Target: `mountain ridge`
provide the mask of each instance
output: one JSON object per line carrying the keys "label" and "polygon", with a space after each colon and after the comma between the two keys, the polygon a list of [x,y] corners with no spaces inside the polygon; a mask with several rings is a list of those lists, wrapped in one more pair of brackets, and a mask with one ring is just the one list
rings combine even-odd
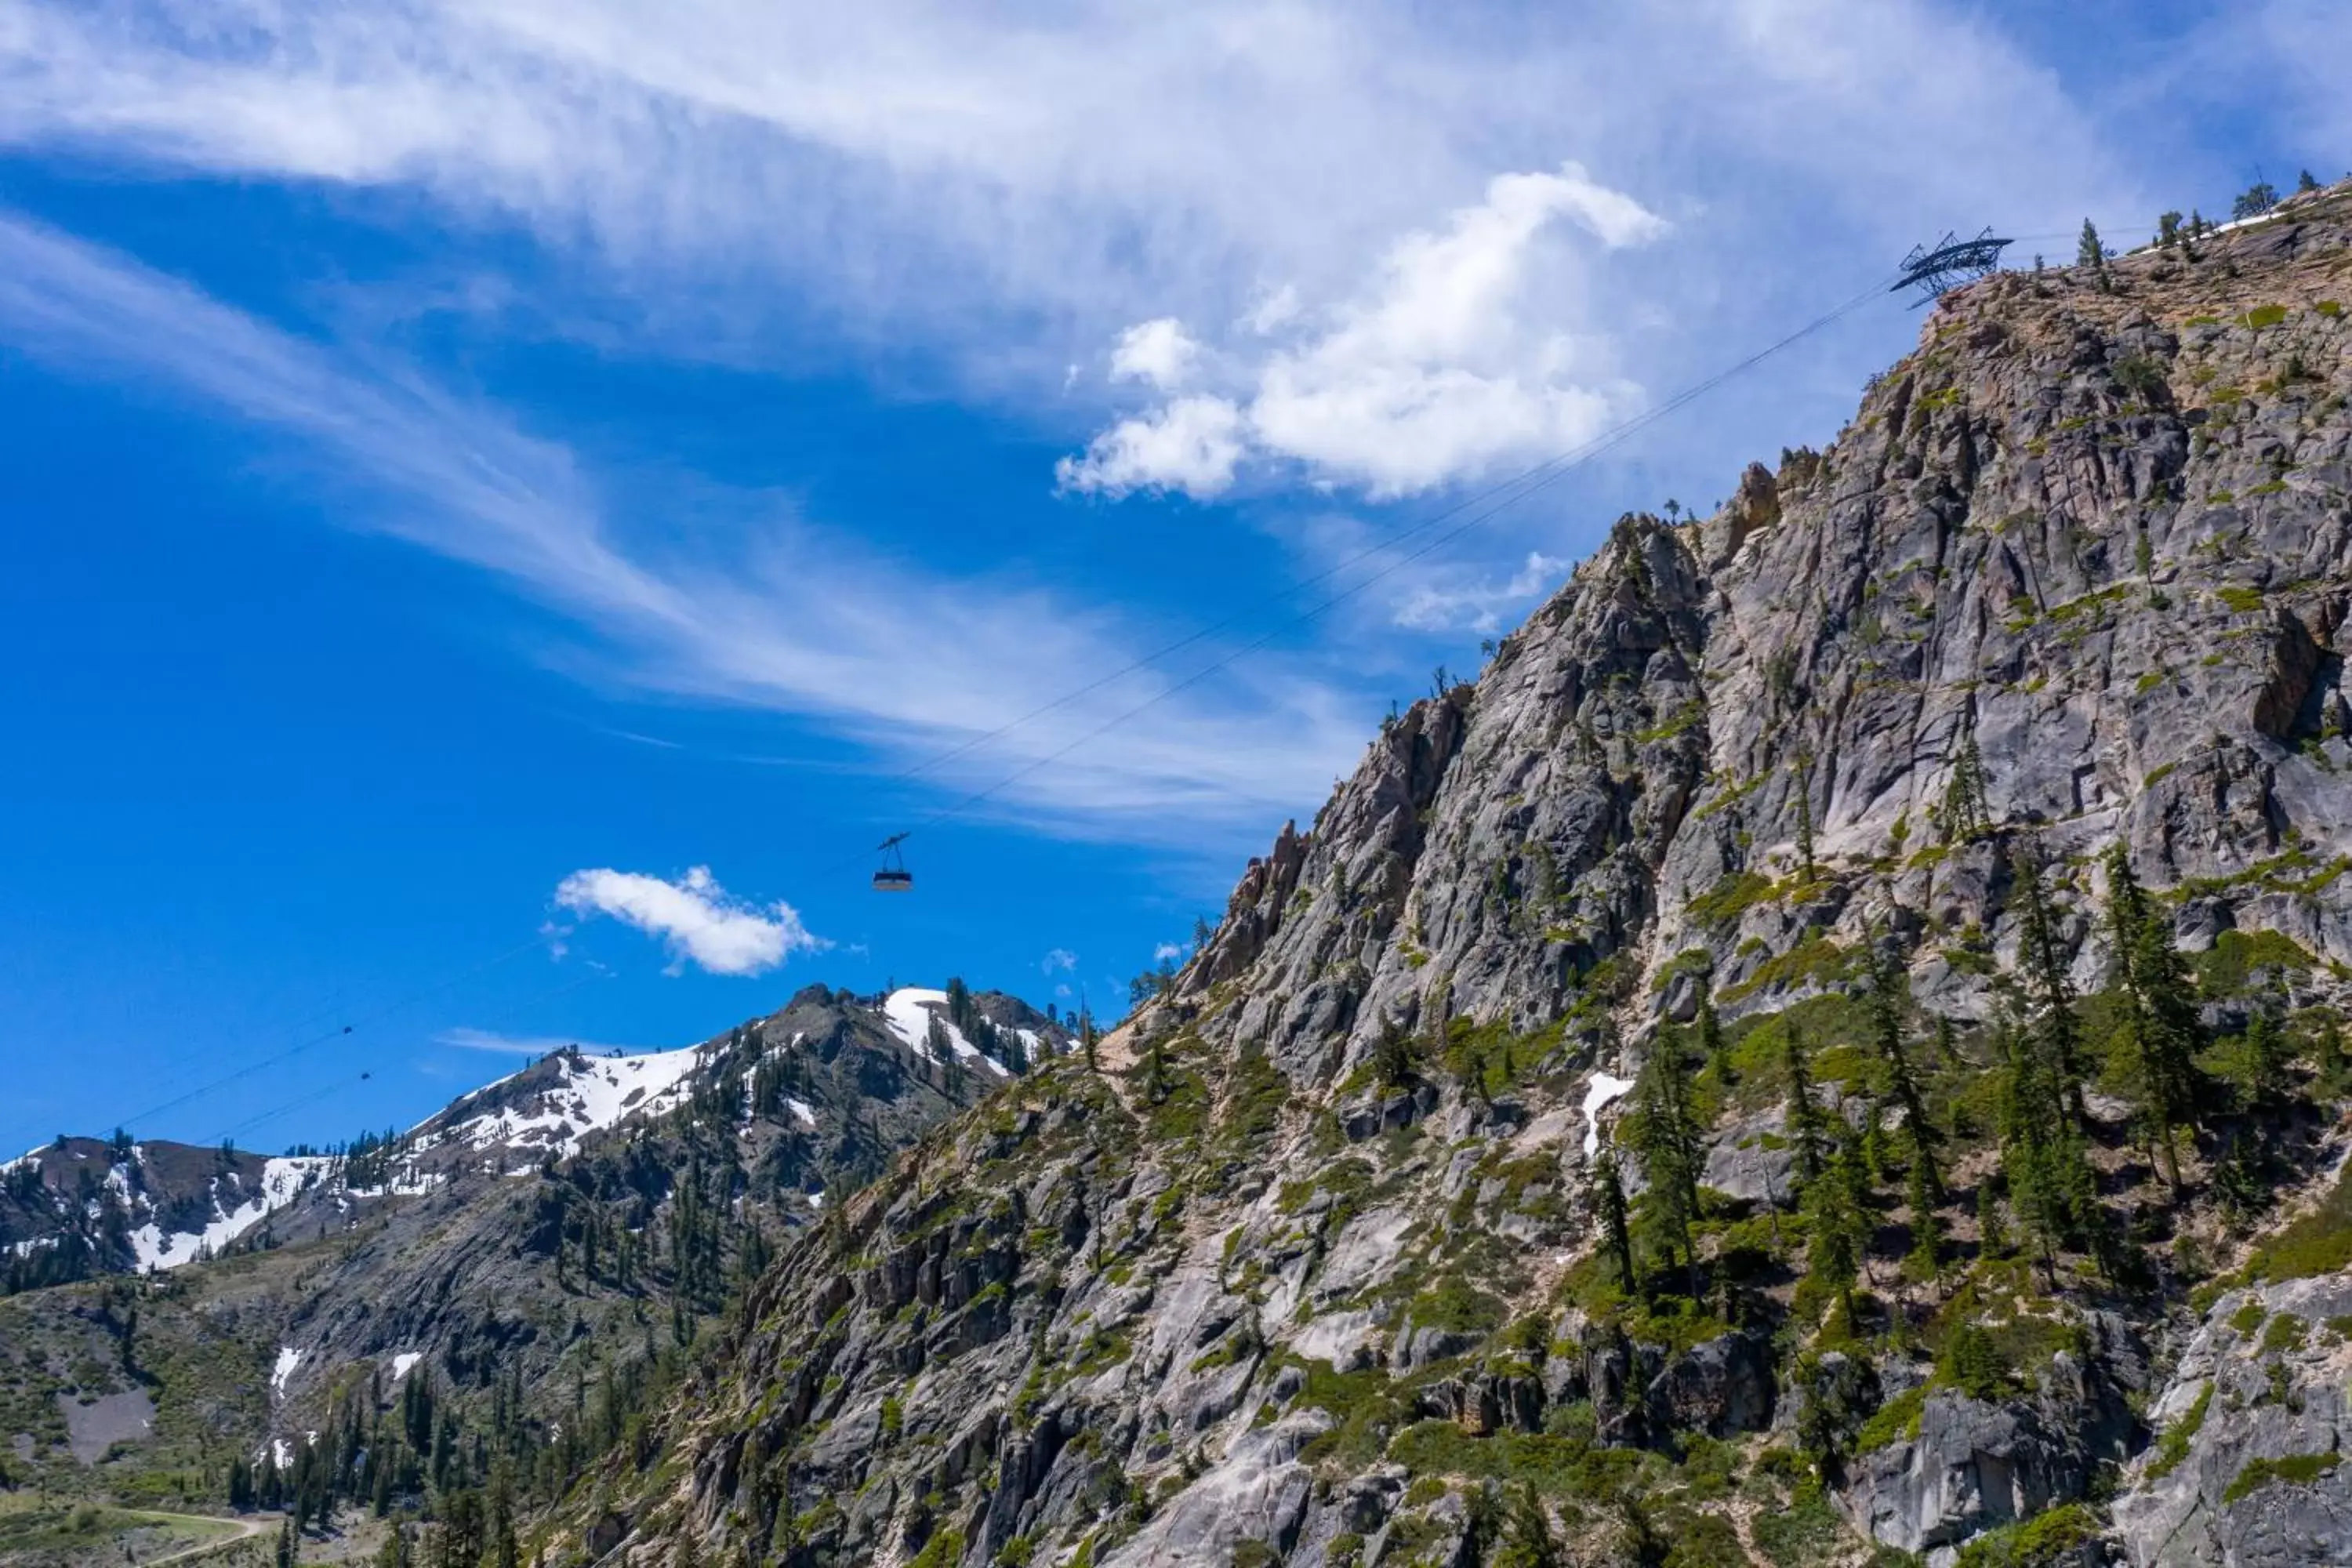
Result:
{"label": "mountain ridge", "polygon": [[[935,1130],[781,1259],[668,1416],[655,1465],[604,1461],[593,1518],[560,1507],[540,1538],[559,1553],[645,1565],[716,1553],[797,1563],[1183,1563],[2047,1562],[2111,1548],[2134,1563],[2297,1563],[2352,1552],[2327,1285],[2352,1259],[2340,1171],[2352,755],[2336,637],[2352,601],[2352,373],[2340,295],[2352,281],[2352,193],[2336,186],[2238,230],[2079,268],[2003,274],[1948,297],[1835,442],[1747,470],[1730,504],[1690,526],[1631,515],[1481,673],[1396,715],[1305,833],[1288,826],[1240,878],[1224,920],[1177,981],[1081,1063],[1066,1058]],[[2268,1401],[2208,1418],[2183,1368],[2221,1365]],[[2178,1048],[2192,1101],[2160,1100],[2150,1052]]]}

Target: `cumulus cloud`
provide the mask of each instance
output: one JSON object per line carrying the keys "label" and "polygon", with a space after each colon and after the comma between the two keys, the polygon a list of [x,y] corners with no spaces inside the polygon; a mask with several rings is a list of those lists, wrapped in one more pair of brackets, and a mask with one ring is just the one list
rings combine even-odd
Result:
{"label": "cumulus cloud", "polygon": [[443,1031],[434,1037],[435,1043],[463,1049],[537,1058],[560,1050],[574,1048],[588,1054],[601,1056],[635,1054],[640,1047],[627,1047],[558,1036],[514,1036],[462,1026]]}
{"label": "cumulus cloud", "polygon": [[[1482,474],[1504,460],[1546,457],[1574,447],[1638,405],[1639,390],[1612,372],[1602,340],[1547,327],[1528,310],[1530,277],[1541,268],[1573,270],[1573,252],[1541,243],[1565,224],[1609,250],[1647,243],[1665,233],[1665,221],[1570,162],[1555,172],[1506,174],[1489,182],[1483,202],[1454,212],[1441,228],[1408,232],[1390,245],[1372,279],[1354,295],[1314,315],[1314,323],[1261,350],[1234,398],[1195,394],[1117,422],[1059,468],[1065,488],[1116,496],[1136,490],[1181,491],[1205,500],[1228,489],[1244,458],[1296,462],[1313,479],[1360,486],[1376,498],[1392,498]],[[1113,355],[1114,367],[1166,390],[1192,367],[1199,352],[1180,324],[1164,317],[1128,329]],[[1299,317],[1295,296],[1274,296],[1244,319],[1244,329],[1263,338]]]}
{"label": "cumulus cloud", "polygon": [[1155,947],[1153,956],[1155,962],[1166,962],[1182,958],[1188,950],[1182,945],[1173,942],[1161,942]]}
{"label": "cumulus cloud", "polygon": [[1487,635],[1498,629],[1502,614],[1557,587],[1564,579],[1570,562],[1530,551],[1519,571],[1503,582],[1477,582],[1455,588],[1426,584],[1415,587],[1394,610],[1394,623],[1410,628],[1435,632],[1466,629]]}
{"label": "cumulus cloud", "polygon": [[1242,411],[1224,397],[1205,395],[1179,398],[1139,416],[1125,419],[1095,438],[1082,457],[1059,459],[1056,479],[1065,489],[1119,496],[1137,490],[1175,490],[1205,500],[1228,489],[1244,451]]}
{"label": "cumulus cloud", "polygon": [[1041,965],[1042,971],[1049,975],[1058,972],[1074,972],[1077,962],[1077,955],[1066,949],[1055,948],[1048,952]]}
{"label": "cumulus cloud", "polygon": [[796,911],[782,900],[761,907],[732,898],[705,867],[696,867],[677,880],[607,868],[583,869],[565,878],[553,895],[558,905],[579,915],[607,915],[663,941],[673,956],[672,973],[690,963],[713,974],[750,977],[774,969],[795,952],[820,951],[831,944],[809,932]]}
{"label": "cumulus cloud", "polygon": [[1141,380],[1162,391],[1173,390],[1190,376],[1200,352],[1199,346],[1174,318],[1162,317],[1130,327],[1121,336],[1110,357],[1113,378]]}

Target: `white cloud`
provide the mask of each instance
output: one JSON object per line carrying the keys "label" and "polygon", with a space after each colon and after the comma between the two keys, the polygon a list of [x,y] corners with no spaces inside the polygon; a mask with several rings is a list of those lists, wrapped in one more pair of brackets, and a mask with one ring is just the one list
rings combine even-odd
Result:
{"label": "white cloud", "polygon": [[1113,378],[1143,380],[1160,391],[1172,391],[1188,379],[1201,353],[1198,345],[1174,318],[1162,317],[1133,326],[1121,334],[1110,359]]}
{"label": "white cloud", "polygon": [[1077,962],[1077,956],[1066,949],[1055,948],[1048,952],[1041,964],[1042,972],[1049,975],[1056,972],[1074,972]]}
{"label": "white cloud", "polygon": [[1183,957],[1188,950],[1183,945],[1172,942],[1161,942],[1155,947],[1153,956],[1155,962],[1167,962]]}
{"label": "white cloud", "polygon": [[1553,591],[1564,581],[1570,562],[1530,551],[1520,569],[1503,583],[1479,582],[1457,588],[1425,584],[1415,588],[1393,612],[1396,625],[1433,633],[1463,628],[1485,634],[1498,630],[1504,610],[1515,609],[1535,596]]}
{"label": "white cloud", "polygon": [[1057,482],[1069,490],[1122,495],[1138,490],[1180,490],[1199,499],[1213,498],[1228,489],[1244,453],[1241,410],[1223,397],[1202,395],[1176,399],[1139,416],[1124,420],[1094,439],[1082,458],[1060,459],[1056,468]]}
{"label": "white cloud", "polygon": [[446,1030],[433,1037],[436,1044],[471,1050],[532,1058],[572,1047],[592,1055],[635,1054],[639,1047],[626,1047],[557,1036],[530,1037],[511,1036],[493,1031],[463,1026]]}
{"label": "white cloud", "polygon": [[[1501,462],[1550,457],[1582,444],[1638,404],[1639,391],[1612,373],[1601,339],[1548,329],[1528,313],[1530,277],[1544,264],[1572,271],[1570,252],[1539,253],[1539,240],[1565,221],[1611,249],[1645,243],[1664,234],[1664,220],[1570,163],[1554,173],[1507,174],[1490,181],[1483,203],[1454,212],[1442,230],[1409,232],[1391,245],[1371,282],[1354,297],[1319,314],[1320,326],[1262,355],[1234,403],[1203,395],[1181,398],[1116,424],[1060,470],[1066,487],[1108,493],[1177,489],[1205,500],[1227,489],[1242,456],[1299,463],[1312,479],[1364,487],[1376,498],[1390,498],[1480,475]],[[1165,390],[1198,353],[1177,322],[1162,318],[1127,330],[1113,360]],[[1296,308],[1253,313],[1244,325],[1263,336]]]}
{"label": "white cloud", "polygon": [[576,914],[605,914],[664,941],[673,956],[673,973],[690,962],[714,975],[751,976],[772,970],[795,952],[818,951],[831,944],[807,931],[795,910],[782,901],[759,907],[733,898],[715,880],[708,868],[696,867],[677,881],[607,868],[585,869],[568,875],[555,890],[555,902]]}
{"label": "white cloud", "polygon": [[[1689,0],[1644,7],[1427,7],[1381,0],[1209,0],[1173,9],[1087,0],[1047,7],[876,0],[856,6],[682,0],[654,8],[616,0],[16,0],[0,22],[0,142],[160,166],[397,192],[375,211],[413,228],[420,193],[465,234],[517,226],[544,240],[568,281],[638,306],[637,325],[678,351],[757,354],[814,320],[848,337],[945,348],[967,381],[1027,399],[1136,321],[1254,322],[1261,331],[1352,304],[1370,261],[1480,195],[1498,171],[1556,168],[1564,158],[1708,219],[1677,264],[1540,295],[1528,321],[1581,344],[1636,327],[1672,297],[1684,332],[1704,340],[1780,288],[1976,213],[2044,229],[2128,194],[2089,113],[1980,12],[1924,0]],[[1408,488],[1464,436],[1422,428],[1411,460],[1370,465],[1309,353],[1292,416],[1301,447],[1370,484]],[[1594,190],[1568,203],[1535,188],[1535,204],[1612,244],[1633,237],[1642,219]],[[1457,403],[1451,385],[1411,354],[1361,402],[1393,423],[1414,389]],[[1518,421],[1570,418],[1520,364]],[[1489,222],[1513,222],[1507,191]]]}
{"label": "white cloud", "polygon": [[[772,497],[718,493],[689,498],[738,527],[699,527],[685,555],[672,518],[687,500],[673,479],[653,496],[610,495],[562,445],[521,432],[500,409],[450,396],[401,363],[354,357],[265,323],[136,262],[0,209],[0,340],[68,374],[116,376],[152,393],[196,398],[299,447],[356,501],[327,509],[345,526],[372,528],[497,574],[597,637],[599,652],[565,660],[588,679],[809,717],[868,745],[886,762],[924,762],[931,782],[952,790],[1002,786],[988,805],[1083,833],[1191,840],[1206,821],[1259,830],[1267,816],[1314,798],[1361,742],[1359,707],[1307,663],[1258,656],[1123,722],[1115,746],[1087,743],[1094,731],[1167,690],[1171,678],[1136,668],[982,746],[977,742],[1067,695],[1076,675],[1129,666],[1138,635],[1099,606],[1069,603],[1027,582],[943,577],[795,518]],[[929,758],[969,745],[950,765],[928,767]]]}

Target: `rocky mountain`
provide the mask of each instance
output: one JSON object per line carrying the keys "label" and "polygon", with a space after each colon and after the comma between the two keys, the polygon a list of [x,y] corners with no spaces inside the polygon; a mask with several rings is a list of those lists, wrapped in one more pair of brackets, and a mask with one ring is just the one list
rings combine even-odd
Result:
{"label": "rocky mountain", "polygon": [[[167,1143],[68,1138],[13,1163],[5,1177],[21,1293],[0,1301],[0,1438],[26,1469],[66,1479],[121,1437],[125,1471],[225,1479],[224,1448],[291,1464],[304,1434],[330,1429],[355,1386],[393,1392],[413,1376],[453,1404],[511,1393],[514,1420],[540,1432],[559,1426],[575,1389],[690,1341],[794,1231],[817,1220],[832,1195],[864,1184],[926,1129],[1071,1043],[1063,1026],[1003,994],[967,992],[961,985],[863,998],[812,985],[777,1011],[690,1048],[623,1058],[560,1051],[464,1098],[402,1135],[360,1141],[335,1155],[274,1157]],[[75,1262],[126,1276],[39,1290],[40,1268]],[[110,1400],[138,1418],[107,1426]]]}
{"label": "rocky mountain", "polygon": [[2352,955],[2352,724],[2337,639],[2352,604],[2352,188],[2336,186],[2248,225],[2075,268],[2007,272],[1948,296],[1832,443],[1747,470],[1730,504],[1689,526],[1631,515],[1478,676],[1396,717],[1305,832],[1285,827],[1179,981],[1093,1052],[1060,1057],[945,1123],[793,1242],[635,1450],[606,1455],[533,1526],[526,1547],[559,1563],[856,1564],[1970,1563],[2277,1564],[2352,1561],[2344,1372],[2352,1346],[2341,1009]]}

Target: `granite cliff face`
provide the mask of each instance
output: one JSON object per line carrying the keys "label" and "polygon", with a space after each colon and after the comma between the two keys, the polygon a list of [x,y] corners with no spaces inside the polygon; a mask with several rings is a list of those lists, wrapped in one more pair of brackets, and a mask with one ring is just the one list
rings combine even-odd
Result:
{"label": "granite cliff face", "polygon": [[[2137,1563],[2343,1561],[2352,1549],[2338,1474],[2347,1216],[2333,1194],[2270,1246],[2264,1202],[2312,1203],[2342,1146],[2335,1011],[2352,947],[2352,736],[2337,643],[2352,597],[2352,193],[2335,189],[2240,230],[2088,268],[2002,275],[1948,298],[1833,443],[1746,471],[1732,503],[1692,527],[1630,516],[1478,677],[1395,718],[1306,832],[1285,828],[1179,982],[1087,1059],[1065,1057],[932,1134],[782,1259],[666,1429],[662,1458],[609,1462],[548,1525],[550,1551],[620,1561],[1097,1564],[1860,1562],[1874,1550],[2007,1562],[2097,1561],[2103,1539]],[[2022,1135],[2002,1100],[2033,909],[2032,876],[2095,1060],[2065,1118],[2087,1152],[2084,1205],[2116,1254],[2004,1244],[2026,1197],[1998,1174]],[[2212,1096],[2170,1179],[2119,1048],[2105,852],[2118,845],[2187,957]],[[1688,1076],[1705,1176],[1688,1258],[1659,1229],[1624,1091],[1658,1060]],[[1900,1136],[1863,989],[1877,953],[1944,1149],[1943,1192],[1902,1195]],[[1830,1209],[1794,1205],[1820,1141],[1864,1186],[1853,1301],[1822,1283]],[[1627,1290],[1604,1244],[1603,1149],[1633,1188],[1643,1282]],[[2236,1312],[2303,1325],[2259,1361]],[[1810,1044],[1817,1100],[1795,1100],[1798,1037]]]}

